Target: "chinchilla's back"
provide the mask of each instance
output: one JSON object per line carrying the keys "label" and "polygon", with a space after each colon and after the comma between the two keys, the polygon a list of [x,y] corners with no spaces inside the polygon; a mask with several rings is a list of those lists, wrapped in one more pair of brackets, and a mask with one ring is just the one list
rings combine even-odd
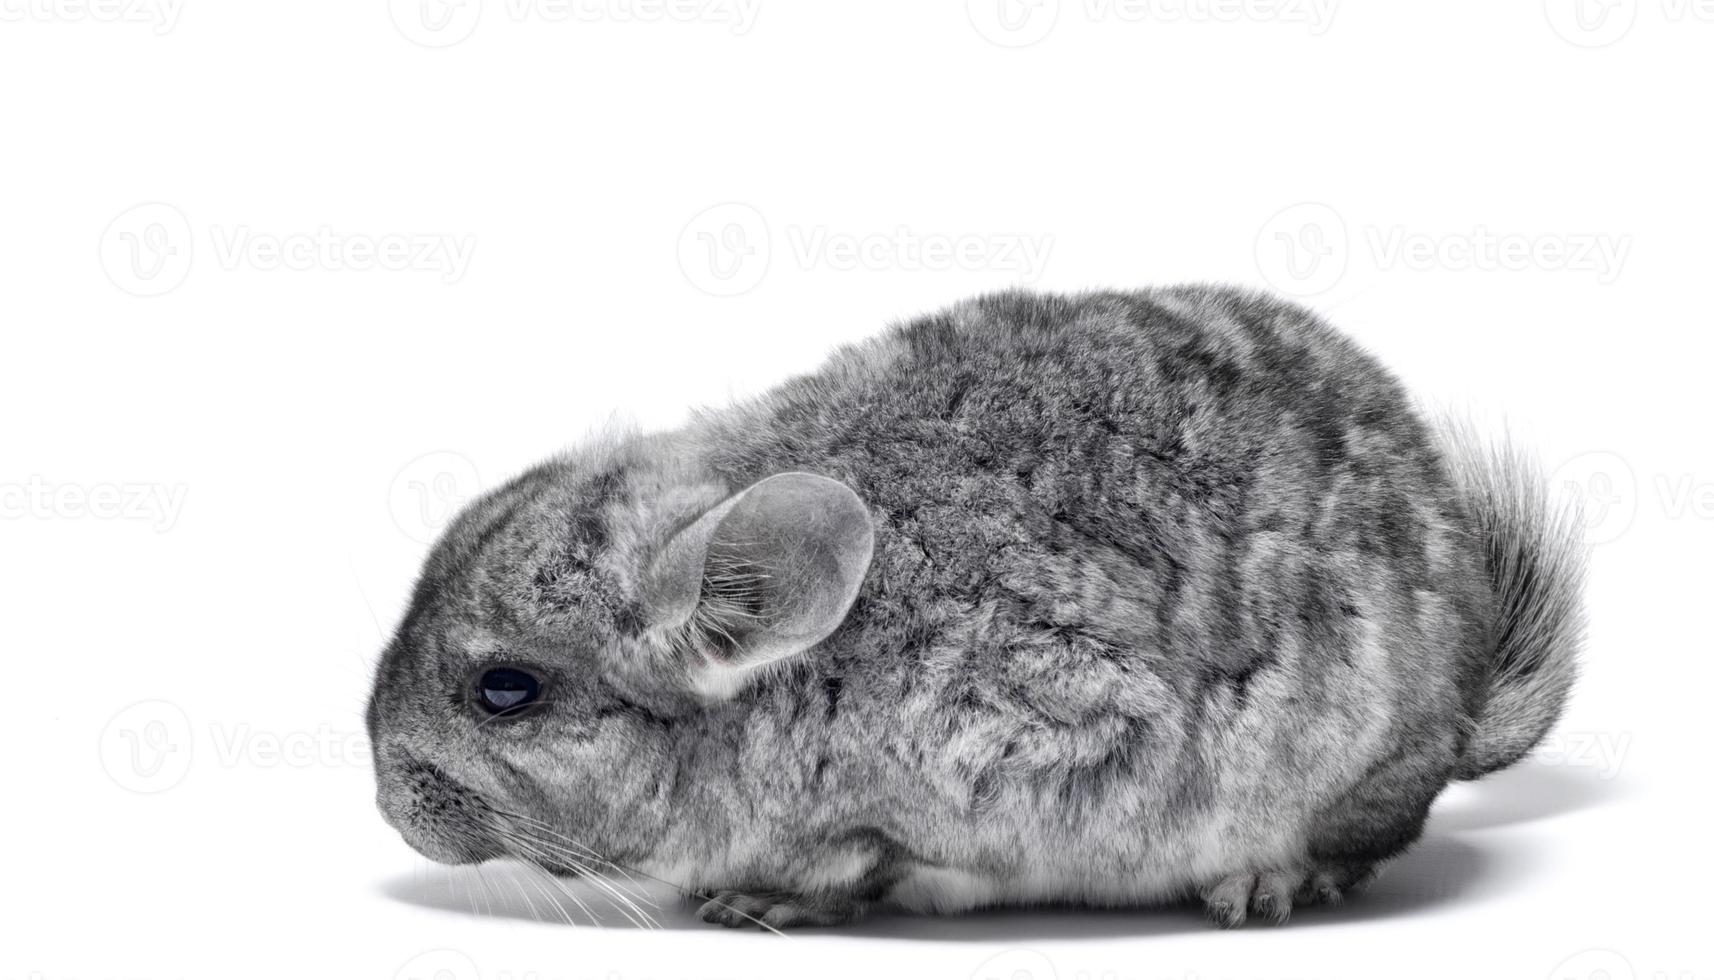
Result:
{"label": "chinchilla's back", "polygon": [[[1391,756],[1400,772],[1387,789],[1414,810],[1443,785],[1474,725],[1492,659],[1493,603],[1476,528],[1427,427],[1395,380],[1371,358],[1297,306],[1230,289],[1185,288],[1137,293],[989,296],[901,326],[755,402],[705,417],[691,432],[699,456],[732,487],[784,470],[811,470],[849,484],[876,515],[876,560],[847,621],[800,670],[784,672],[757,687],[760,715],[788,716],[839,688],[841,709],[826,715],[828,744],[862,743],[874,757],[921,759],[921,768],[894,778],[927,780],[970,812],[1035,812],[1045,797],[1068,818],[1129,813],[1138,840],[1224,828],[1261,848],[1301,846],[1316,801],[1356,792],[1364,770]],[[886,799],[921,800],[909,786]]]}

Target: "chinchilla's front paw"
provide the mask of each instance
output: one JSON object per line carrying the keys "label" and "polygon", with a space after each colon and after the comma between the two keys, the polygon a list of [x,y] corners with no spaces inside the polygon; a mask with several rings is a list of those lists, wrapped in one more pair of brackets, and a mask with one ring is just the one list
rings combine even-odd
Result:
{"label": "chinchilla's front paw", "polygon": [[824,895],[806,895],[788,892],[745,893],[737,891],[723,890],[714,893],[713,897],[700,907],[698,916],[704,921],[732,928],[752,926],[774,929],[804,926],[826,926],[844,924],[859,916],[863,907],[853,900]]}
{"label": "chinchilla's front paw", "polygon": [[1323,904],[1338,905],[1346,893],[1366,882],[1373,874],[1372,865],[1324,867],[1310,871],[1292,870],[1229,875],[1201,893],[1207,917],[1215,924],[1224,928],[1234,928],[1243,925],[1251,915],[1275,924],[1285,923],[1295,905]]}

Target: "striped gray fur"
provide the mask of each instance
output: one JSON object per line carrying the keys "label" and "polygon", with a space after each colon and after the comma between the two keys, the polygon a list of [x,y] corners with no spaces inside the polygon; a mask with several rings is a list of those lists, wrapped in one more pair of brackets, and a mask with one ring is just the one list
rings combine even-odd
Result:
{"label": "striped gray fur", "polygon": [[[1544,736],[1566,699],[1579,640],[1581,551],[1526,462],[1419,416],[1397,381],[1370,356],[1301,307],[1226,287],[1067,295],[1010,292],[973,299],[836,352],[823,368],[665,434],[614,433],[544,464],[471,505],[438,543],[379,670],[370,709],[382,810],[416,848],[442,861],[475,861],[509,852],[494,822],[524,818],[616,865],[635,866],[712,896],[706,919],[777,926],[842,922],[884,902],[929,912],[1025,902],[1134,904],[1199,894],[1218,923],[1284,917],[1294,902],[1335,899],[1418,838],[1430,803],[1446,784],[1515,762]],[[486,718],[469,703],[470,678],[499,663],[521,665],[544,679],[543,706],[517,718]]]}

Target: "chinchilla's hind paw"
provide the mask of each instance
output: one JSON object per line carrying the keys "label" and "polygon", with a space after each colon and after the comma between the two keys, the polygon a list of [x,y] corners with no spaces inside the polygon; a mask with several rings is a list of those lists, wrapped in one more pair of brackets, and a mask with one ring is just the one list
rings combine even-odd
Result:
{"label": "chinchilla's hind paw", "polygon": [[1252,916],[1273,924],[1285,923],[1295,905],[1317,904],[1338,905],[1349,891],[1365,882],[1372,874],[1372,868],[1327,867],[1308,871],[1292,870],[1229,875],[1201,893],[1205,911],[1210,921],[1223,928],[1234,928],[1244,925]]}
{"label": "chinchilla's hind paw", "polygon": [[825,896],[809,896],[785,892],[773,892],[752,894],[736,891],[719,891],[699,909],[698,915],[703,921],[731,928],[751,926],[778,930],[793,927],[839,925],[850,921],[860,914],[861,908],[856,902]]}
{"label": "chinchilla's hind paw", "polygon": [[1301,905],[1320,904],[1334,906],[1341,904],[1346,895],[1366,884],[1374,875],[1375,868],[1371,865],[1331,867],[1320,869],[1307,877],[1297,895],[1297,902]]}

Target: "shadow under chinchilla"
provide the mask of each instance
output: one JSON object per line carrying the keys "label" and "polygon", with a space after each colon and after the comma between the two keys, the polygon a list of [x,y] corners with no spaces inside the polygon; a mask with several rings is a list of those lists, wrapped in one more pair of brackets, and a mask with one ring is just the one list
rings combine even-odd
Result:
{"label": "shadow under chinchilla", "polygon": [[1531,822],[1602,805],[1627,795],[1623,782],[1587,766],[1552,765],[1538,761],[1527,761],[1473,783],[1455,784],[1437,801],[1430,820],[1429,831],[1461,832],[1485,830]]}
{"label": "shadow under chinchilla", "polygon": [[[1447,902],[1503,895],[1509,881],[1526,878],[1537,862],[1529,847],[1516,840],[1483,841],[1481,831],[1537,820],[1603,804],[1624,794],[1621,787],[1589,770],[1528,763],[1478,782],[1459,786],[1437,805],[1421,842],[1385,867],[1378,878],[1337,907],[1311,906],[1295,910],[1287,929],[1315,928],[1409,915]],[[498,861],[475,867],[430,866],[383,881],[380,890],[394,900],[438,910],[575,927],[692,929],[725,932],[695,918],[700,900],[685,898],[668,886],[651,882],[615,882],[623,899],[589,881],[554,879],[520,862]],[[1228,935],[1207,924],[1196,902],[1161,907],[1104,909],[1064,907],[1002,909],[939,917],[880,911],[855,924],[834,928],[793,929],[788,935],[931,941],[1071,940],[1200,932]],[[1267,933],[1273,926],[1251,925],[1243,933]]]}
{"label": "shadow under chinchilla", "polygon": [[[1215,928],[1205,919],[1200,901],[1155,907],[1098,909],[1048,907],[991,910],[940,918],[881,913],[837,932],[843,935],[902,940],[991,942],[1071,940],[1196,933],[1224,936],[1265,933],[1278,929],[1294,930],[1400,916],[1459,898],[1476,886],[1486,891],[1498,856],[1458,837],[1428,835],[1406,855],[1389,865],[1373,883],[1355,893],[1339,907],[1310,906],[1296,909],[1284,927],[1253,923],[1235,932]],[[830,933],[836,930],[804,930]]]}

